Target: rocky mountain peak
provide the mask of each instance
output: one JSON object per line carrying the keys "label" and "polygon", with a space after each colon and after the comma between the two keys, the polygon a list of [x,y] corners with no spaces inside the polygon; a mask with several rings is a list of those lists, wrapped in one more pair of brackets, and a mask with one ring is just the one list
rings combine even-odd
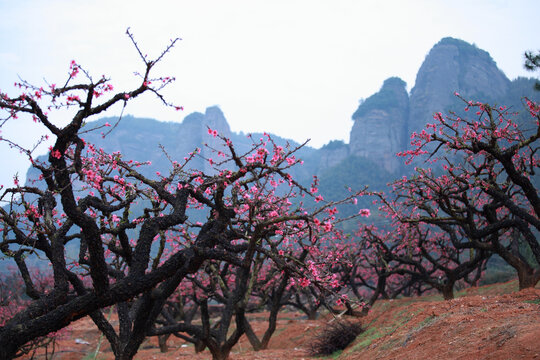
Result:
{"label": "rocky mountain peak", "polygon": [[394,155],[405,148],[405,143],[403,135],[407,126],[409,101],[405,82],[398,77],[392,77],[384,81],[380,90],[360,104],[352,117],[355,122],[350,134],[350,154],[359,157],[371,157],[380,159],[382,166],[389,172],[394,173],[400,169],[401,161]]}
{"label": "rocky mountain peak", "polygon": [[375,94],[366,99],[365,101],[361,102],[358,108],[352,116],[352,119],[356,121],[364,116],[373,110],[378,110],[385,109],[406,107],[408,103],[408,95],[406,91],[406,82],[397,77],[392,77],[385,80],[380,90]]}
{"label": "rocky mountain peak", "polygon": [[204,114],[200,112],[194,112],[186,116],[182,122],[183,126],[187,127],[191,129],[199,128],[200,132],[206,133],[208,127],[214,130],[216,130],[221,134],[225,136],[229,136],[231,132],[229,125],[221,109],[217,106],[211,106],[206,109]]}
{"label": "rocky mountain peak", "polygon": [[446,37],[436,44],[427,55],[417,74],[416,82],[410,96],[409,132],[417,131],[423,127],[432,120],[432,114],[437,111],[456,110],[459,102],[454,95],[456,91],[468,99],[492,102],[502,99],[508,91],[511,82],[498,67],[495,62],[487,52],[462,40]]}
{"label": "rocky mountain peak", "polygon": [[205,112],[205,116],[203,121],[205,126],[209,126],[211,129],[216,130],[221,134],[225,136],[229,136],[231,131],[228,123],[221,109],[217,106],[212,106],[207,108]]}

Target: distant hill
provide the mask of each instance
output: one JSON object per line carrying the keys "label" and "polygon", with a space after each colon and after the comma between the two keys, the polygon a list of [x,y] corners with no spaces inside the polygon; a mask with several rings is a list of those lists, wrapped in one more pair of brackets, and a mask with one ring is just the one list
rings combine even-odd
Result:
{"label": "distant hill", "polygon": [[[418,72],[414,86],[409,94],[406,90],[406,83],[398,77],[392,77],[383,81],[381,89],[361,103],[352,115],[354,122],[350,135],[350,142],[332,141],[318,150],[307,146],[297,154],[304,160],[304,165],[293,169],[293,176],[308,185],[315,173],[321,178],[320,189],[326,199],[336,199],[347,194],[347,185],[356,190],[368,184],[372,189],[383,189],[386,183],[411,171],[394,154],[407,148],[411,132],[419,130],[432,120],[433,112],[461,111],[465,106],[453,94],[457,91],[467,99],[507,105],[516,111],[524,111],[521,101],[523,95],[540,102],[540,93],[533,90],[535,79],[527,78],[508,79],[488,53],[464,41],[448,37],[441,40],[430,50]],[[239,151],[248,151],[252,141],[244,134],[232,132],[222,111],[216,105],[206,109],[205,113],[194,113],[187,115],[181,123],[160,122],[156,120],[125,116],[115,129],[103,139],[99,131],[87,133],[84,138],[109,152],[121,151],[127,159],[152,162],[152,166],[145,169],[149,176],[158,171],[164,173],[171,168],[168,157],[180,161],[197,147],[202,149],[201,156],[194,159],[191,166],[212,173],[212,166],[204,159],[212,156],[205,144],[215,148],[222,146],[207,132],[208,126],[231,139]],[[114,124],[117,119],[106,118],[86,124],[87,128],[97,127],[107,122]],[[298,146],[296,142],[273,135],[274,140],[280,144],[289,143],[293,146]],[[519,116],[518,121],[527,129],[526,116]],[[349,208],[345,213],[350,213],[357,208]],[[256,140],[263,134],[253,134]],[[370,204],[358,204],[365,207]]]}
{"label": "distant hill", "polygon": [[[108,152],[120,151],[126,159],[141,161],[151,161],[153,165],[143,168],[142,172],[148,175],[153,175],[157,171],[164,173],[171,169],[169,158],[180,162],[198,147],[202,152],[192,160],[189,167],[209,173],[215,171],[206,159],[212,158],[217,161],[216,156],[211,149],[224,150],[224,146],[221,140],[208,134],[208,129],[217,130],[222,135],[230,139],[238,153],[247,152],[253,145],[253,141],[246,134],[231,132],[229,125],[222,112],[216,105],[206,109],[205,114],[197,112],[187,115],[181,123],[162,122],[152,119],[124,116],[113,131],[104,138],[99,131],[90,132],[83,136],[86,141],[95,144]],[[305,179],[312,176],[316,171],[316,164],[309,160],[305,166],[293,168],[294,176]],[[304,147],[299,151],[298,156],[304,159],[312,159],[317,150],[310,147]],[[98,127],[106,123],[114,124],[118,118],[104,118],[97,121],[88,123],[86,128]],[[279,145],[289,144],[292,148],[300,145],[292,140],[288,140],[273,134],[272,139]],[[256,141],[263,137],[263,133],[252,133],[252,138]]]}

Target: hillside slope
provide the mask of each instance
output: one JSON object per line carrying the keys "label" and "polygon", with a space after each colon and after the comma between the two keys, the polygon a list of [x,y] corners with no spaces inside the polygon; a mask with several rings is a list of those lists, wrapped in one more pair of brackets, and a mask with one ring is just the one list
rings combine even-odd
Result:
{"label": "hillside slope", "polygon": [[507,284],[471,289],[460,297],[450,301],[436,300],[432,297],[379,302],[364,321],[366,329],[338,359],[521,359],[529,359],[540,358],[540,344],[537,340],[540,335],[538,324],[540,320],[540,289],[528,289],[501,295],[494,295],[499,290],[507,291],[516,287],[516,282]]}
{"label": "hillside slope", "polygon": [[[323,359],[442,359],[540,359],[540,326],[540,289],[528,289],[517,292],[517,280],[506,283],[468,289],[457,294],[457,299],[444,301],[438,296],[379,301],[366,317],[348,319],[360,322],[365,330],[348,348]],[[332,318],[327,316],[315,321],[306,320],[301,314],[285,312],[280,315],[276,332],[270,343],[270,349],[257,352],[252,351],[245,335],[233,349],[230,360],[267,359],[309,359],[308,349],[313,336]],[[54,359],[59,360],[93,359],[99,339],[99,332],[89,319],[85,318],[71,325],[67,336],[58,343]],[[208,350],[196,355],[191,344],[185,344],[183,340],[172,337],[168,340],[169,351],[161,354],[155,337],[146,341],[134,359],[148,359],[212,359]],[[251,314],[256,332],[262,333],[266,326],[265,313]],[[115,359],[104,338],[96,359],[106,360]],[[42,353],[34,359],[45,359]]]}

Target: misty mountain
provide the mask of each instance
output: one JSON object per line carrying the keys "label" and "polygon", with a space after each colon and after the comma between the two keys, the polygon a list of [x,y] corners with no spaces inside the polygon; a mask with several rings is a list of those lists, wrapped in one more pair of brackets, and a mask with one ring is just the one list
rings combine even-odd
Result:
{"label": "misty mountain", "polygon": [[[412,171],[404,165],[404,160],[395,156],[397,152],[407,149],[411,132],[420,130],[431,120],[434,112],[461,111],[465,105],[453,93],[457,92],[467,99],[509,106],[515,111],[523,111],[522,99],[523,95],[540,102],[540,93],[533,90],[535,79],[527,78],[508,79],[488,53],[464,41],[452,38],[443,38],[428,53],[418,72],[414,86],[409,94],[406,90],[406,83],[397,76],[384,80],[380,90],[360,103],[352,117],[354,121],[348,144],[342,141],[332,141],[318,150],[305,145],[297,155],[304,160],[304,165],[293,168],[292,175],[307,186],[315,173],[320,179],[320,189],[326,199],[332,200],[348,195],[347,186],[357,190],[367,184],[374,190],[382,190],[387,183]],[[157,170],[165,174],[171,168],[170,159],[180,161],[197,148],[201,149],[200,156],[195,157],[190,166],[208,173],[214,171],[206,159],[215,156],[210,149],[223,147],[219,140],[208,134],[208,127],[231,139],[239,153],[248,151],[253,141],[244,134],[232,132],[226,119],[219,107],[211,106],[203,113],[196,112],[186,116],[181,123],[160,122],[156,120],[126,116],[116,125],[117,118],[105,118],[85,125],[90,129],[101,126],[108,122],[116,127],[103,138],[100,131],[89,132],[84,136],[86,141],[93,143],[109,152],[120,151],[126,160],[151,161],[152,165],[142,170],[147,175],[154,176]],[[299,144],[272,134],[273,139],[280,145],[288,143],[293,147]],[[526,127],[527,116],[519,116],[517,121]],[[263,134],[252,134],[256,141]],[[107,132],[111,128],[104,128],[103,132]]]}
{"label": "misty mountain", "polygon": [[385,183],[412,172],[411,166],[405,166],[403,158],[398,158],[394,154],[409,147],[410,135],[413,131],[419,131],[432,121],[434,112],[446,113],[453,111],[462,116],[471,116],[463,112],[465,104],[453,94],[457,92],[465,99],[506,106],[513,112],[519,112],[514,118],[523,130],[532,128],[529,116],[522,102],[524,96],[536,101],[540,101],[540,93],[534,90],[535,79],[521,77],[511,81],[505,76],[488,53],[464,41],[452,38],[443,38],[427,55],[417,74],[416,83],[409,94],[406,90],[406,83],[398,77],[387,78],[378,92],[361,102],[352,116],[354,123],[351,131],[349,144],[333,141],[319,150],[321,159],[317,172],[321,178],[321,190],[329,192],[331,196],[343,196],[345,191],[339,188],[337,184],[359,187],[364,184],[370,185],[371,189],[382,190]]}

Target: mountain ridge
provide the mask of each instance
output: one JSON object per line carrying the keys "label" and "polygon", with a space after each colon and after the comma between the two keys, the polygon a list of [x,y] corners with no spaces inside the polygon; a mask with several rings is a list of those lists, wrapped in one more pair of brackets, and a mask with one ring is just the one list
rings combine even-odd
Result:
{"label": "mountain ridge", "polygon": [[[304,160],[304,166],[292,168],[292,175],[304,183],[310,183],[314,174],[321,178],[320,189],[330,191],[329,200],[337,198],[342,191],[337,189],[333,181],[356,188],[368,185],[373,188],[382,188],[386,183],[411,171],[395,153],[407,149],[411,131],[419,130],[432,120],[432,114],[436,111],[446,112],[450,110],[458,111],[465,106],[453,93],[458,92],[467,99],[504,104],[515,110],[523,110],[521,98],[526,95],[540,102],[540,93],[533,90],[535,78],[518,78],[510,81],[487,52],[462,40],[447,37],[440,40],[428,53],[418,72],[414,86],[408,94],[405,82],[398,77],[391,77],[383,81],[381,89],[361,103],[352,115],[353,122],[349,143],[335,140],[318,149],[306,145],[296,155]],[[229,138],[240,152],[249,150],[253,142],[242,133],[232,132],[224,114],[218,106],[209,106],[206,111],[187,114],[181,123],[160,122],[156,120],[125,116],[110,134],[103,138],[97,131],[86,134],[85,139],[103,148],[109,152],[120,151],[127,158],[140,161],[152,161],[153,165],[145,170],[149,175],[156,171],[164,172],[171,168],[167,157],[181,160],[197,148],[201,149],[201,154],[192,161],[191,167],[210,173],[215,170],[207,160],[213,156],[211,148],[223,147],[216,138],[208,134],[208,127]],[[276,144],[298,146],[296,142],[272,134]],[[119,119],[104,118],[88,124],[100,125],[108,121],[112,123]],[[264,134],[254,133],[253,138],[257,139]]]}

